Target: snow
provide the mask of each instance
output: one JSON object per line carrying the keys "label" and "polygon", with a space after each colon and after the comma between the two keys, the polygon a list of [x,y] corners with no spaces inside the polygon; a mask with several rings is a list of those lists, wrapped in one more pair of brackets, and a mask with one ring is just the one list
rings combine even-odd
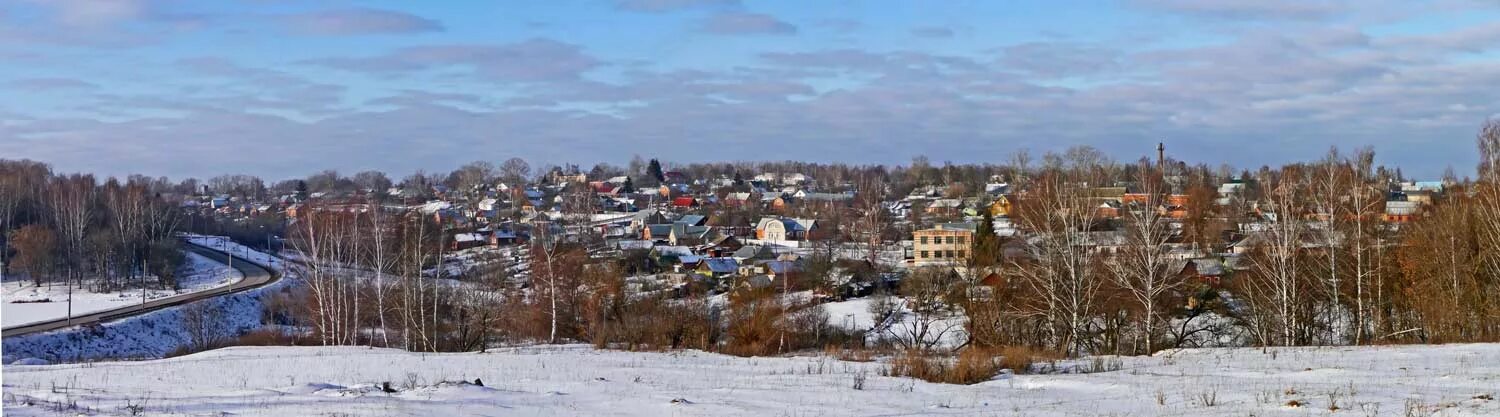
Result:
{"label": "snow", "polygon": [[874,315],[868,310],[872,298],[861,298],[844,301],[824,303],[823,307],[828,316],[829,324],[848,330],[862,331],[872,329],[876,324]]}
{"label": "snow", "polygon": [[[271,285],[194,302],[187,305],[162,309],[111,321],[98,326],[78,327],[4,338],[1,362],[10,363],[34,359],[53,362],[70,362],[112,359],[160,358],[192,341],[192,334],[184,323],[184,318],[191,314],[200,317],[208,335],[215,338],[230,338],[262,327],[263,296],[280,292],[293,284],[294,280],[282,279]],[[241,259],[249,259],[263,266],[282,265],[274,256],[231,243],[227,246]],[[214,248],[219,248],[218,237],[185,235],[189,240]]]}
{"label": "snow", "polygon": [[[63,285],[47,285],[36,287],[26,280],[4,282],[0,303],[3,307],[3,326],[8,327],[63,318],[68,314],[68,287]],[[243,275],[236,270],[229,269],[225,265],[193,252],[187,252],[185,261],[179,272],[181,290],[147,290],[145,297],[152,300],[169,296],[190,293],[230,285],[242,279]],[[72,295],[72,312],[74,316],[142,304],[142,290],[136,289],[115,292],[97,293],[75,288]],[[47,302],[31,302],[40,300],[51,300]]]}
{"label": "snow", "polygon": [[220,251],[231,250],[237,259],[248,259],[258,265],[264,267],[276,269],[281,262],[278,256],[257,251],[246,246],[235,243],[222,236],[210,236],[191,234],[182,234],[188,241]]}
{"label": "snow", "polygon": [[924,322],[906,306],[906,299],[902,297],[892,297],[891,301],[897,305],[898,310],[882,322],[877,322],[877,317],[868,310],[870,305],[874,300],[873,296],[843,301],[822,304],[830,325],[853,331],[869,331],[865,339],[871,343],[885,341],[899,344],[903,341],[910,343],[921,337],[921,344],[937,348],[953,349],[963,345],[967,337],[964,328],[967,318],[960,312],[935,315]]}
{"label": "snow", "polygon": [[192,335],[183,322],[189,307],[201,309],[204,325],[217,338],[230,338],[262,327],[261,316],[264,309],[261,295],[274,293],[290,283],[287,279],[271,285],[194,302],[188,305],[161,309],[104,323],[98,326],[74,327],[54,331],[3,338],[3,362],[7,363],[34,358],[54,362],[69,362],[111,359],[160,358],[192,341]]}
{"label": "snow", "polygon": [[[879,376],[882,363],[843,362],[826,356],[740,358],[694,351],[643,353],[592,350],[586,346],[546,346],[497,349],[487,353],[426,354],[359,347],[250,347],[230,348],[164,360],[37,366],[7,365],[4,369],[5,415],[129,414],[132,404],[148,415],[209,415],[270,416],[295,415],[559,415],[658,416],[676,415],[763,416],[927,415],[1126,416],[1280,416],[1329,414],[1330,402],[1337,402],[1339,414],[1472,416],[1500,414],[1496,380],[1500,375],[1500,344],[1262,349],[1234,348],[1173,351],[1150,357],[1119,357],[1119,370],[1094,373],[1007,375],[974,386],[934,384],[911,379]],[[388,381],[395,392],[380,389]]]}

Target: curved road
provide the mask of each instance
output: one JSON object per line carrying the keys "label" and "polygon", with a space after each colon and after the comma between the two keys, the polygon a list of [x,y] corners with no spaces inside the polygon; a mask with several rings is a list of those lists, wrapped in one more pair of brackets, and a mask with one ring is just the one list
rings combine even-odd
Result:
{"label": "curved road", "polygon": [[[136,304],[132,306],[74,316],[71,320],[64,319],[7,327],[3,329],[3,337],[18,336],[82,325],[91,325],[180,305],[203,299],[242,291],[267,285],[280,279],[280,274],[262,267],[242,257],[233,256],[233,267],[243,274],[243,279],[230,285],[197,292],[172,296],[149,301],[144,304]],[[214,249],[192,243],[184,242],[184,249],[204,256],[221,263],[226,263],[229,255]]]}

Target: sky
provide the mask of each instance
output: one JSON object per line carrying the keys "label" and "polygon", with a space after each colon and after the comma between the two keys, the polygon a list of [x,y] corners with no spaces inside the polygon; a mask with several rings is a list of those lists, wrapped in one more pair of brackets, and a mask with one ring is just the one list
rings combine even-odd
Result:
{"label": "sky", "polygon": [[1332,145],[1347,150],[1372,145],[1379,160],[1414,176],[1437,176],[1450,166],[1463,176],[1476,164],[1474,136],[1483,120],[1500,114],[1500,0],[1268,0],[970,1],[557,0],[553,1],[2,0],[0,15],[0,158],[29,158],[51,163],[59,171],[182,177],[242,173],[276,179],[298,177],[322,170],[447,171],[470,161],[523,157],[534,165],[624,163],[634,155],[674,162],[791,160],[902,164],[921,154],[938,163],[1004,162],[1019,148],[1036,155],[1077,145],[1092,145],[1125,162],[1153,153],[1157,141],[1179,160],[1244,168],[1321,158]]}

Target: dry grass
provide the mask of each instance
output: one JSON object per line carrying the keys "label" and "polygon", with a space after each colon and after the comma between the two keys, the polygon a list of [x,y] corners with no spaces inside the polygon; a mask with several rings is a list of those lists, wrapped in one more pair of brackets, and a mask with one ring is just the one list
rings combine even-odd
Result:
{"label": "dry grass", "polygon": [[837,358],[842,361],[861,362],[874,362],[874,354],[870,351],[866,349],[857,347],[853,348],[841,348],[840,346],[831,344],[824,347],[824,354],[828,356]]}
{"label": "dry grass", "polygon": [[904,352],[894,357],[885,371],[885,375],[911,377],[937,383],[962,384],[972,384],[990,380],[1004,369],[1002,362],[990,349],[966,349],[956,357],[922,352],[913,350]]}
{"label": "dry grass", "polygon": [[1008,346],[993,349],[1001,358],[1001,364],[1003,368],[1012,370],[1014,374],[1022,374],[1029,373],[1032,364],[1059,360],[1064,356],[1056,352],[1032,348],[1025,346]]}

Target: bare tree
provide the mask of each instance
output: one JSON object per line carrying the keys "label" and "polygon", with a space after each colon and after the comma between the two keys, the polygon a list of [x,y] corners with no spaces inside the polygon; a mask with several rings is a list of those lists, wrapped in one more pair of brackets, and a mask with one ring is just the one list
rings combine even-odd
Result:
{"label": "bare tree", "polygon": [[85,255],[85,239],[88,227],[94,215],[93,205],[96,191],[95,180],[92,175],[73,174],[54,178],[51,187],[51,204],[53,219],[59,231],[64,255],[64,263],[68,272],[68,299],[67,318],[72,319],[72,289],[75,284],[81,284],[83,275],[81,262]]}
{"label": "bare tree", "polygon": [[1296,169],[1287,169],[1277,178],[1262,176],[1261,185],[1270,187],[1264,195],[1261,205],[1265,211],[1257,231],[1251,238],[1255,240],[1250,258],[1250,274],[1241,280],[1241,291],[1254,312],[1248,321],[1263,345],[1296,345],[1305,340],[1305,333],[1309,324],[1303,311],[1309,302],[1301,258],[1303,239],[1307,229],[1301,217],[1304,212],[1301,202],[1306,200],[1303,190],[1304,174]]}
{"label": "bare tree", "polygon": [[1171,270],[1172,260],[1167,256],[1170,248],[1168,244],[1173,234],[1169,219],[1161,209],[1166,203],[1166,184],[1158,171],[1147,163],[1139,167],[1137,183],[1145,197],[1143,201],[1125,207],[1123,231],[1126,243],[1107,263],[1118,286],[1130,295],[1139,306],[1143,319],[1144,352],[1149,353],[1155,349],[1156,335],[1160,333],[1160,311],[1166,296],[1182,287],[1185,282],[1176,271]]}
{"label": "bare tree", "polygon": [[[1343,311],[1341,296],[1343,286],[1340,273],[1343,238],[1340,232],[1345,230],[1346,218],[1351,212],[1347,210],[1348,206],[1345,202],[1352,198],[1347,192],[1348,170],[1336,147],[1332,147],[1316,167],[1316,174],[1309,178],[1312,186],[1311,201],[1315,208],[1326,263],[1323,270],[1326,274],[1323,291],[1332,301],[1322,309],[1325,317],[1331,322],[1340,321],[1334,318]],[[1330,326],[1328,339],[1338,338],[1340,332]]]}
{"label": "bare tree", "polygon": [[1090,333],[1094,318],[1097,297],[1103,280],[1100,275],[1097,243],[1089,232],[1096,219],[1095,214],[1096,203],[1091,185],[1104,181],[1107,161],[1094,150],[1070,150],[1067,159],[1060,155],[1047,154],[1043,175],[1031,182],[1028,195],[1019,205],[1018,223],[1034,235],[1026,237],[1026,259],[1011,260],[1018,277],[1042,303],[1023,306],[1033,313],[1045,316],[1052,341],[1060,348],[1076,355],[1086,353],[1092,345]]}
{"label": "bare tree", "polygon": [[531,170],[530,164],[523,159],[516,157],[505,160],[500,166],[499,169],[500,174],[505,182],[513,186],[519,186],[524,185],[529,177]]}
{"label": "bare tree", "polygon": [[1346,225],[1347,247],[1352,257],[1352,276],[1355,286],[1354,326],[1355,330],[1353,342],[1357,344],[1363,343],[1368,336],[1372,320],[1370,297],[1372,288],[1371,281],[1383,273],[1382,251],[1383,225],[1376,221],[1384,211],[1385,193],[1371,171],[1374,161],[1374,148],[1366,147],[1356,151],[1351,160],[1348,180],[1349,188],[1347,202],[1350,218]]}
{"label": "bare tree", "polygon": [[890,314],[898,316],[890,318],[890,325],[882,330],[891,337],[893,341],[905,349],[924,350],[931,350],[948,338],[961,331],[963,327],[963,321],[957,319],[949,304],[950,293],[961,288],[960,281],[952,268],[938,267],[924,267],[915,269],[901,282],[901,293],[905,301],[905,308],[896,308]]}
{"label": "bare tree", "polygon": [[855,238],[866,246],[865,260],[874,268],[881,268],[880,252],[884,241],[883,236],[890,227],[890,223],[887,219],[884,204],[886,186],[880,177],[872,173],[865,173],[858,178],[857,188],[858,192],[853,209],[854,213],[852,230]]}

